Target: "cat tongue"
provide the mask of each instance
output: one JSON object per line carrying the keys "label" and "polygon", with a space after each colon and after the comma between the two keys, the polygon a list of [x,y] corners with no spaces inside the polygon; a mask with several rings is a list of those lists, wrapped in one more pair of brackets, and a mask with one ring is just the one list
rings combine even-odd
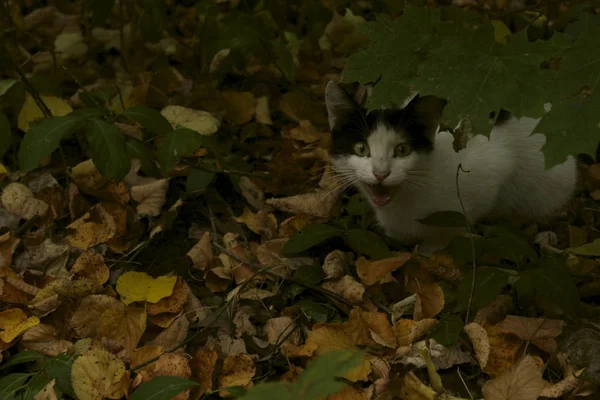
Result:
{"label": "cat tongue", "polygon": [[372,198],[372,202],[377,205],[380,206],[386,205],[390,200],[390,189],[382,185],[371,185]]}

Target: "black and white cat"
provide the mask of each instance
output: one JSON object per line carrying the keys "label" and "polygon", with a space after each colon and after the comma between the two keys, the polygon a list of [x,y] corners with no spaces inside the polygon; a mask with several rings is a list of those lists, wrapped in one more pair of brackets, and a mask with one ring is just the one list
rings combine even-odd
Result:
{"label": "black and white cat", "polygon": [[432,96],[415,96],[403,109],[379,109],[367,113],[337,83],[329,82],[326,88],[326,103],[333,139],[332,164],[345,186],[356,186],[373,207],[377,220],[388,236],[405,243],[424,242],[418,247],[424,255],[444,248],[461,229],[432,227],[416,221],[439,211],[462,211],[456,185],[456,176],[459,163],[466,172],[460,172],[459,181],[460,194],[469,222],[474,223],[484,217],[524,217],[530,220],[540,221],[556,215],[567,204],[575,189],[577,178],[577,163],[571,155],[564,163],[545,170],[544,156],[541,150],[547,138],[541,134],[531,134],[539,120],[528,118],[511,118],[495,126],[489,137],[478,135],[469,140],[465,148],[457,152],[453,147],[454,136],[448,132],[438,132],[445,101]]}

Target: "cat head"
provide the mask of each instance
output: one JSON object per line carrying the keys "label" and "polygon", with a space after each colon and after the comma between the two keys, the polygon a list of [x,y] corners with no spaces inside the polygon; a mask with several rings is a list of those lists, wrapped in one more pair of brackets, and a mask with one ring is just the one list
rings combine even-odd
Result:
{"label": "cat head", "polygon": [[356,185],[375,207],[387,205],[399,187],[406,182],[410,174],[419,171],[419,161],[423,161],[423,156],[430,153],[433,149],[443,109],[447,101],[431,96],[415,96],[403,109],[379,109],[368,112],[363,108],[335,82],[331,81],[327,84],[325,96],[329,122],[333,137],[332,158],[334,167],[342,179],[344,186]]}

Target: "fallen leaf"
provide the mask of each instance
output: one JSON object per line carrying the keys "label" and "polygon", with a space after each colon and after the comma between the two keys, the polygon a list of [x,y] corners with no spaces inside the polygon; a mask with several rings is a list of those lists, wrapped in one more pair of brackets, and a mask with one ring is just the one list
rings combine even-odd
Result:
{"label": "fallen leaf", "polygon": [[68,234],[66,239],[71,246],[77,247],[85,250],[96,245],[106,242],[115,236],[116,232],[116,226],[114,218],[105,210],[101,204],[97,204],[91,208],[88,212],[78,219],[72,222],[67,228]]}
{"label": "fallen leaf", "polygon": [[272,318],[266,321],[264,327],[264,331],[267,336],[267,340],[270,344],[284,347],[288,344],[297,345],[300,343],[300,332],[296,329],[297,326],[291,317],[283,316],[282,317]]}
{"label": "fallen leaf", "polygon": [[[31,124],[36,121],[44,118],[45,116],[41,109],[40,109],[31,95],[27,91],[25,95],[25,100],[18,115],[17,125],[19,129],[25,132],[28,132]],[[46,104],[53,116],[65,116],[73,111],[70,105],[66,101],[54,96],[50,96],[40,95],[41,100]]]}
{"label": "fallen leaf", "polygon": [[[13,232],[7,232],[0,236],[0,266],[8,266],[12,265],[13,261],[13,255],[15,250],[21,241]],[[0,296],[2,292],[0,289]]]}
{"label": "fallen leaf", "polygon": [[179,313],[183,308],[187,300],[190,289],[186,282],[182,278],[178,277],[170,295],[161,299],[157,302],[147,304],[147,310],[149,315],[155,315],[163,313]]}
{"label": "fallen leaf", "polygon": [[9,343],[32,327],[40,323],[39,317],[28,317],[21,309],[13,308],[0,312],[0,340],[5,343]]}
{"label": "fallen leaf", "polygon": [[422,383],[420,379],[410,370],[403,378],[403,384],[400,390],[399,397],[403,400],[434,400],[438,397],[436,391]]}
{"label": "fallen leaf", "polygon": [[114,399],[121,399],[125,394],[121,382],[122,377],[127,373],[124,363],[114,355],[101,348],[93,348],[76,359],[73,363],[71,374],[71,380],[73,387],[78,399],[85,400],[97,400],[105,398]]}
{"label": "fallen leaf", "polygon": [[224,360],[222,374],[219,378],[219,388],[223,389],[232,386],[242,386],[247,390],[250,386],[253,378],[256,372],[256,367],[251,357],[247,354],[240,354],[233,356],[229,356]]}
{"label": "fallen leaf", "polygon": [[100,285],[102,285],[108,281],[110,272],[104,261],[104,257],[100,254],[92,250],[87,250],[77,258],[70,271],[74,278],[84,277],[92,280],[96,282]]}
{"label": "fallen leaf", "polygon": [[353,277],[349,275],[344,275],[341,279],[334,281],[327,281],[321,284],[322,288],[329,290],[341,296],[350,302],[354,304],[358,304],[363,301],[363,297],[365,290],[364,286],[360,283],[356,281]]}
{"label": "fallen leaf", "polygon": [[140,216],[147,216],[154,217],[159,216],[166,201],[166,195],[169,185],[169,179],[161,179],[153,182],[141,185],[131,187],[131,198],[137,202],[136,210]]}
{"label": "fallen leaf", "polygon": [[[113,180],[105,179],[99,172],[91,159],[89,159],[78,164],[70,170],[70,176],[73,180],[81,192],[85,193],[98,198],[110,201],[114,201],[121,204],[127,204],[130,200],[130,195],[129,190],[123,181],[117,183]],[[74,204],[70,204],[70,210],[76,206]]]}
{"label": "fallen leaf", "polygon": [[54,243],[51,239],[47,239],[37,246],[32,246],[28,248],[15,259],[15,269],[19,271],[33,270],[38,271],[45,271],[53,264],[59,262],[64,258],[65,262],[68,257],[69,247],[68,245],[58,244]]}
{"label": "fallen leaf", "polygon": [[212,249],[211,236],[210,232],[204,232],[197,243],[190,250],[187,255],[192,261],[195,267],[199,269],[204,271],[210,269],[213,263],[213,253]]}
{"label": "fallen leaf", "polygon": [[482,326],[478,324],[473,322],[466,325],[464,328],[465,331],[469,337],[473,346],[477,360],[481,368],[484,369],[486,366],[489,358],[490,350],[490,343],[487,332]]}
{"label": "fallen leaf", "polygon": [[[131,354],[131,367],[133,368],[142,364],[144,364],[157,357],[164,353],[165,351],[162,347],[158,346],[153,346],[148,345],[135,349]],[[140,371],[147,371],[151,374],[155,367],[155,361],[137,370]]]}
{"label": "fallen leaf", "polygon": [[253,232],[262,236],[267,240],[276,236],[277,230],[277,221],[274,215],[261,210],[256,213],[251,212],[248,208],[245,208],[241,216],[236,218],[237,222],[243,223]]}
{"label": "fallen leaf", "polygon": [[[436,283],[423,283],[416,286],[416,300],[413,318],[418,321],[419,320],[433,317],[443,310],[445,304],[444,293],[441,287]],[[413,288],[408,289],[412,291]]]}
{"label": "fallen leaf", "polygon": [[531,318],[509,315],[498,326],[499,332],[504,333],[510,333],[518,336],[521,340],[528,341],[532,341],[540,339],[548,339],[557,337],[562,333],[562,329],[564,325],[564,321],[544,318]]}
{"label": "fallen leaf", "polygon": [[371,262],[368,261],[362,256],[357,259],[356,264],[357,273],[362,282],[367,285],[372,285],[388,281],[391,277],[391,273],[411,259],[411,253],[402,253],[396,256]]}
{"label": "fallen leaf", "polygon": [[297,215],[286,219],[280,223],[279,228],[279,237],[289,238],[291,237],[304,228],[312,224],[313,222],[309,216],[305,215]]}
{"label": "fallen leaf", "polygon": [[269,125],[273,124],[270,113],[269,102],[269,96],[262,96],[257,98],[256,99],[256,121],[263,124]]}
{"label": "fallen leaf", "polygon": [[525,356],[516,363],[496,378],[485,383],[482,390],[486,400],[536,400],[543,389],[544,385],[539,367],[531,356]]}
{"label": "fallen leaf", "polygon": [[282,211],[297,214],[304,214],[316,217],[328,218],[336,214],[339,208],[337,201],[337,196],[332,195],[332,191],[320,190],[314,192],[287,197],[267,199],[266,203]]}
{"label": "fallen leaf", "polygon": [[518,338],[500,333],[497,326],[486,326],[485,328],[488,333],[488,335],[490,346],[490,354],[484,372],[494,376],[498,375],[512,366],[515,362],[516,355],[523,342]]}
{"label": "fallen leaf", "polygon": [[25,349],[37,351],[48,357],[54,357],[61,353],[68,352],[73,347],[73,343],[69,341],[60,338],[58,329],[48,324],[39,324],[32,327],[25,332],[22,337],[20,343]]}
{"label": "fallen leaf", "polygon": [[189,322],[185,316],[180,316],[166,329],[159,334],[152,340],[147,343],[149,345],[159,346],[165,349],[170,349],[174,347],[183,341],[186,337],[188,333],[189,329]]}
{"label": "fallen leaf", "polygon": [[22,218],[28,220],[36,216],[43,217],[49,210],[49,205],[42,201],[43,200],[36,199],[31,191],[27,186],[17,183],[11,183],[4,188],[1,198],[2,204],[8,211],[18,215]]}
{"label": "fallen leaf", "polygon": [[478,311],[473,320],[482,326],[484,323],[493,325],[498,323],[504,319],[506,315],[514,310],[515,304],[511,295],[498,295],[494,301]]}
{"label": "fallen leaf", "polygon": [[[155,367],[152,376],[175,376],[183,378],[190,378],[192,373],[187,355],[178,353],[166,353],[161,355],[159,359],[155,363]],[[173,397],[172,400],[188,400],[190,393],[190,389],[187,390],[180,393]]]}
{"label": "fallen leaf", "polygon": [[225,101],[226,120],[227,120],[234,125],[241,125],[250,121],[256,112],[256,102],[252,93],[248,92],[242,92],[224,91],[221,93]]}
{"label": "fallen leaf", "polygon": [[306,143],[312,143],[322,141],[326,142],[331,140],[330,138],[331,134],[323,132],[313,126],[310,121],[306,120],[301,120],[298,127],[291,129],[289,133],[292,138],[299,141]]}
{"label": "fallen leaf", "polygon": [[369,400],[368,394],[366,390],[361,390],[348,385],[346,385],[343,390],[333,395],[328,396],[325,400]]}
{"label": "fallen leaf", "polygon": [[233,280],[228,268],[222,267],[217,267],[210,270],[206,272],[205,281],[206,287],[213,293],[223,292],[227,289]]}
{"label": "fallen leaf", "polygon": [[33,396],[34,400],[57,400],[56,393],[54,387],[56,383],[56,379],[53,379],[41,389],[38,393]]}
{"label": "fallen leaf", "polygon": [[[345,253],[339,250],[334,250],[328,254],[325,258],[324,263],[322,267],[325,274],[325,279],[337,279],[341,278],[344,274],[348,265],[348,258]],[[358,265],[357,268],[358,271]]]}
{"label": "fallen leaf", "polygon": [[218,120],[210,113],[206,111],[196,110],[180,106],[170,105],[162,109],[161,113],[171,124],[175,128],[179,125],[195,131],[202,135],[209,136],[214,134],[218,131],[220,124]]}
{"label": "fallen leaf", "polygon": [[72,28],[68,31],[64,31],[57,36],[54,41],[54,49],[62,59],[75,59],[83,57],[87,54],[88,48],[81,31],[81,29],[71,30]]}
{"label": "fallen leaf", "polygon": [[242,176],[239,182],[241,193],[249,204],[256,209],[260,210],[264,207],[265,203],[265,196],[263,190],[255,183],[248,177]]}
{"label": "fallen leaf", "polygon": [[406,346],[415,342],[425,335],[435,326],[436,326],[438,321],[434,319],[425,319],[418,321],[407,319],[400,319],[396,321],[394,326],[396,333],[399,346]]}
{"label": "fallen leaf", "polygon": [[177,281],[177,276],[162,276],[154,278],[147,274],[142,272],[131,271],[121,275],[117,281],[116,290],[120,295],[122,303],[129,304],[138,301],[146,301],[150,303],[156,303],[163,298],[170,296]]}

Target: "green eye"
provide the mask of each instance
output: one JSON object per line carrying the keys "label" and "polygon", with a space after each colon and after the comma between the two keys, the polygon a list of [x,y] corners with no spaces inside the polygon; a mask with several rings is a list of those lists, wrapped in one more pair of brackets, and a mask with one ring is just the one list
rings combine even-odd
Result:
{"label": "green eye", "polygon": [[354,151],[358,156],[363,157],[369,156],[370,152],[367,143],[363,142],[357,142],[354,146]]}
{"label": "green eye", "polygon": [[404,143],[397,146],[394,151],[394,157],[405,157],[409,155],[412,151],[411,147],[408,143]]}

